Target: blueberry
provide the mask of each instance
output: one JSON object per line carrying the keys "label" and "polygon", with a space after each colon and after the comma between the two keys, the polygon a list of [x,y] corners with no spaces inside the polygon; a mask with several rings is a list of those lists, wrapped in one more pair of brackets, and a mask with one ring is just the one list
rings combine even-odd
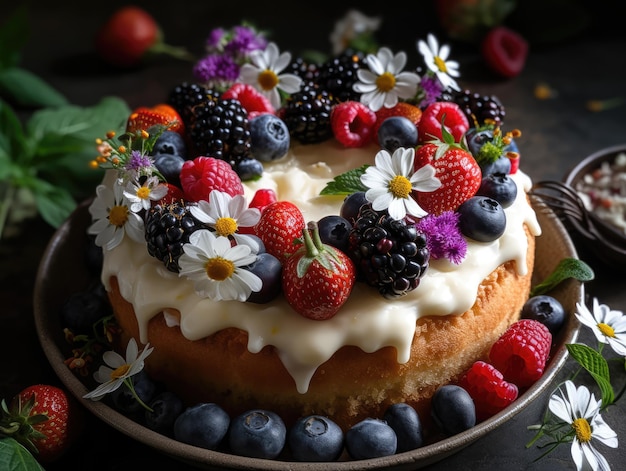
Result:
{"label": "blueberry", "polygon": [[397,403],[392,405],[386,410],[383,418],[395,432],[398,440],[397,448],[397,452],[404,452],[418,448],[423,445],[423,432],[421,423],[418,414],[414,408],[408,404],[404,403]]}
{"label": "blueberry", "polygon": [[553,336],[556,334],[563,324],[566,316],[565,311],[561,303],[554,297],[547,295],[538,295],[528,299],[522,308],[521,317],[527,319],[533,319],[538,321],[546,326]]}
{"label": "blueberry", "polygon": [[230,418],[226,412],[218,405],[214,403],[199,403],[184,410],[174,422],[174,438],[179,441],[211,450],[215,450],[220,444],[226,435],[230,424]]}
{"label": "blueberry", "polygon": [[495,200],[485,196],[474,196],[463,203],[455,210],[460,214],[459,223],[459,228],[464,236],[480,242],[490,242],[497,239],[504,233],[506,226],[506,216],[504,210],[500,204]]}
{"label": "blueberry", "polygon": [[274,115],[269,113],[265,113],[256,117],[250,121],[251,152],[254,157],[263,162],[270,162],[282,158],[287,154],[290,144],[290,135],[289,130],[285,123],[281,119]]}
{"label": "blueberry", "polygon": [[85,334],[89,335],[93,334],[94,325],[103,318],[111,314],[111,309],[107,299],[102,292],[94,289],[89,289],[82,291],[73,293],[65,302],[61,307],[61,317],[64,327],[68,328],[75,334]]}
{"label": "blueberry", "polygon": [[173,432],[174,423],[178,417],[182,412],[184,407],[181,399],[174,393],[170,391],[164,391],[153,398],[148,404],[152,411],[146,410],[145,415],[145,420],[147,427],[160,433],[168,435]]}
{"label": "blueberry", "polygon": [[413,122],[404,116],[393,116],[384,120],[381,124],[378,130],[378,141],[381,147],[391,153],[400,147],[406,148],[415,147],[418,141],[418,133],[417,128]]}
{"label": "blueberry", "polygon": [[372,418],[367,418],[351,427],[346,433],[345,440],[346,450],[352,459],[368,459],[392,455],[396,453],[397,447],[397,437],[393,429],[385,422],[381,420]]}
{"label": "blueberry", "polygon": [[237,163],[235,170],[238,175],[242,181],[249,181],[259,179],[263,172],[263,164],[259,160],[252,158],[245,158]]}
{"label": "blueberry", "polygon": [[361,207],[369,203],[365,196],[365,192],[360,191],[351,194],[347,196],[344,200],[340,209],[340,213],[339,215],[347,220],[352,224],[357,220],[359,211],[360,211]]}
{"label": "blueberry", "polygon": [[181,187],[180,178],[180,173],[185,160],[180,155],[165,153],[158,153],[153,156],[155,165],[156,167],[166,180],[168,182],[180,188]]}
{"label": "blueberry", "polygon": [[[120,387],[111,393],[111,398],[115,408],[124,413],[134,414],[139,412],[144,408],[126,384],[122,384]],[[131,377],[131,378],[136,395],[146,404],[150,402],[154,396],[156,389],[156,385],[144,369],[139,372]]]}
{"label": "blueberry", "polygon": [[320,238],[323,243],[330,245],[344,252],[347,252],[349,245],[349,235],[353,225],[346,218],[336,215],[329,215],[322,218],[318,221],[318,226]]}
{"label": "blueberry", "polygon": [[289,431],[288,440],[292,455],[296,461],[319,462],[325,462],[336,461],[340,456],[343,450],[344,437],[341,428],[334,422],[328,418],[317,415],[313,415],[300,418]]}
{"label": "blueberry", "polygon": [[444,434],[451,436],[462,432],[472,427],[476,424],[476,414],[474,402],[468,392],[460,386],[454,385],[446,385],[437,389],[432,398],[431,409],[431,414],[435,423]]}
{"label": "blueberry", "polygon": [[156,140],[153,147],[152,152],[154,155],[159,154],[167,154],[180,156],[184,159],[186,159],[187,153],[187,148],[183,137],[177,132],[167,130],[162,132],[160,136]]}
{"label": "blueberry", "polygon": [[508,208],[514,202],[517,195],[517,186],[514,180],[504,173],[496,172],[483,177],[479,188],[476,195],[486,196],[499,202],[503,208]]}
{"label": "blueberry", "polygon": [[262,280],[262,289],[258,292],[252,292],[246,301],[261,304],[269,302],[274,299],[281,291],[282,287],[281,282],[282,266],[279,260],[273,255],[266,252],[262,252],[257,255],[257,260],[245,268],[255,274]]}
{"label": "blueberry", "polygon": [[481,148],[484,144],[493,140],[493,129],[482,129],[470,128],[466,133],[466,141],[468,149],[473,156],[477,157]]}
{"label": "blueberry", "polygon": [[265,459],[274,459],[280,454],[284,447],[286,442],[286,428],[281,418],[273,412],[259,409],[255,409],[246,412],[233,419],[229,432],[229,442],[232,453],[242,456]]}
{"label": "blueberry", "polygon": [[500,173],[509,174],[511,169],[511,162],[509,158],[503,155],[502,155],[493,162],[479,164],[483,176],[485,176],[494,173]]}

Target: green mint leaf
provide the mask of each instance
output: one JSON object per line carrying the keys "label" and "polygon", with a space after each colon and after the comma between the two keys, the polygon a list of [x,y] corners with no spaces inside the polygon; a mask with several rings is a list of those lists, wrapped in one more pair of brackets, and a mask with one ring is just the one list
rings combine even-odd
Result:
{"label": "green mint leaf", "polygon": [[43,180],[36,179],[30,188],[33,194],[38,212],[44,220],[54,228],[58,228],[70,215],[77,205],[76,202],[68,190],[60,186],[54,186]]}
{"label": "green mint leaf", "polygon": [[582,282],[590,281],[594,279],[595,275],[591,267],[581,260],[573,258],[566,258],[561,260],[553,272],[542,282],[536,285],[531,291],[530,296],[534,296],[547,293],[554,288],[564,280],[572,278]]}
{"label": "green mint leaf", "polygon": [[20,121],[18,117],[7,103],[0,99],[0,182],[6,178],[3,174],[3,170],[7,170],[9,162],[14,161],[19,161],[27,149],[27,145],[23,129]]}
{"label": "green mint leaf", "polygon": [[369,165],[362,165],[362,166],[348,171],[335,177],[332,181],[328,182],[325,188],[320,193],[320,195],[348,195],[360,191],[366,191],[367,187],[361,182],[360,178],[365,172]]}
{"label": "green mint leaf", "polygon": [[613,389],[611,385],[609,369],[607,361],[601,354],[584,344],[567,344],[566,346],[570,355],[586,370],[588,371],[597,383],[602,395],[602,406],[605,407],[613,403],[615,398]]}
{"label": "green mint leaf", "polygon": [[0,438],[0,469],[7,471],[44,471],[44,468],[39,464],[31,453],[22,445],[13,438],[7,437],[9,438]]}
{"label": "green mint leaf", "polygon": [[29,33],[28,20],[25,6],[22,5],[17,8],[0,27],[0,69],[2,69],[16,66],[19,61],[19,53],[26,43]]}
{"label": "green mint leaf", "polygon": [[67,100],[63,95],[42,79],[27,70],[17,67],[12,67],[0,70],[0,96],[4,96],[8,100],[24,107],[53,107],[67,104]]}

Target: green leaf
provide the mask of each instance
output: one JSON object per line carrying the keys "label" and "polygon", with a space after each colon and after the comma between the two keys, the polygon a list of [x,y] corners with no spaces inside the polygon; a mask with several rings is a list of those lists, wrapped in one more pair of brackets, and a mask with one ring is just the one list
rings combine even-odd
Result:
{"label": "green leaf", "polygon": [[597,383],[602,395],[602,406],[605,407],[614,402],[614,392],[610,380],[610,376],[608,364],[606,360],[601,354],[584,344],[567,344],[566,346],[570,354],[584,369],[588,371]]}
{"label": "green leaf", "polygon": [[0,468],[4,471],[44,471],[44,468],[39,464],[31,453],[23,446],[13,438],[0,438]]}
{"label": "green leaf", "polygon": [[42,79],[36,75],[26,70],[19,67],[12,67],[0,70],[0,95],[19,105],[27,107],[55,107],[67,104],[67,100],[63,95]]}
{"label": "green leaf", "polygon": [[366,191],[367,187],[361,182],[360,178],[365,172],[369,165],[364,165],[358,168],[350,170],[342,174],[338,175],[323,188],[319,195],[346,195],[361,191]]}
{"label": "green leaf", "polygon": [[17,7],[11,15],[0,28],[0,69],[12,67],[17,65],[19,61],[19,53],[26,43],[29,34],[28,19],[25,5],[22,5]]}
{"label": "green leaf", "polygon": [[542,282],[536,285],[531,291],[530,296],[534,296],[547,293],[565,280],[572,278],[582,282],[590,281],[594,279],[595,275],[591,267],[581,260],[573,258],[564,258],[559,263],[553,272]]}
{"label": "green leaf", "polygon": [[76,202],[68,190],[62,187],[54,186],[42,180],[36,180],[36,184],[31,187],[35,200],[36,205],[39,213],[45,221],[53,227],[58,228],[69,216],[76,207]]}
{"label": "green leaf", "polygon": [[28,147],[22,127],[21,123],[18,117],[7,103],[0,99],[0,181],[4,179],[3,175],[10,161],[18,161],[22,158]]}

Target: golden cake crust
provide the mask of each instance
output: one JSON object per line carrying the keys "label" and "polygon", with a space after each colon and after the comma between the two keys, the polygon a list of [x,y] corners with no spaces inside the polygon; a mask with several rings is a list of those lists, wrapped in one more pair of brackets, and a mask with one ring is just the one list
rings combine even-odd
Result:
{"label": "golden cake crust", "polygon": [[[491,346],[510,324],[518,319],[520,310],[528,297],[534,263],[535,241],[528,228],[527,274],[519,276],[514,260],[502,264],[480,283],[474,306],[461,315],[436,316],[420,318],[417,323],[409,361],[404,364],[398,363],[395,347],[386,347],[370,354],[355,346],[344,346],[317,369],[305,394],[298,393],[293,379],[285,368],[273,347],[267,345],[258,353],[248,352],[248,333],[236,328],[227,328],[205,338],[193,341],[185,338],[178,327],[167,327],[163,313],[152,318],[148,325],[147,337],[154,351],[146,360],[146,370],[154,380],[162,382],[189,405],[201,402],[215,402],[233,416],[254,408],[273,410],[289,425],[299,417],[315,413],[329,416],[345,430],[366,417],[382,417],[387,407],[393,403],[406,402],[415,407],[422,418],[429,416],[430,399],[437,387],[455,380],[477,359],[485,359]],[[121,331],[118,341],[124,346],[132,336],[139,342],[139,328],[132,305],[121,296],[117,279],[111,277],[109,297]]]}

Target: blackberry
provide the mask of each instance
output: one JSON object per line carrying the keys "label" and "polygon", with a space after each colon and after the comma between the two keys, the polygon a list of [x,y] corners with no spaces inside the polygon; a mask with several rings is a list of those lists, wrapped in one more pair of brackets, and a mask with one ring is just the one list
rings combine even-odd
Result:
{"label": "blackberry", "polygon": [[220,98],[219,92],[196,83],[182,82],[174,87],[170,92],[167,99],[167,103],[173,107],[178,112],[186,126],[188,126],[193,115],[193,110],[195,106],[205,103],[207,101],[214,101]]}
{"label": "blackberry", "polygon": [[360,94],[353,90],[352,85],[358,81],[357,74],[358,69],[366,67],[365,57],[362,52],[348,49],[339,55],[323,63],[319,68],[318,76],[316,81],[321,88],[329,91],[338,102],[350,101],[360,101]]}
{"label": "blackberry", "polygon": [[189,135],[197,155],[204,155],[227,161],[236,171],[240,162],[250,158],[251,138],[247,112],[238,100],[232,99],[220,99],[215,101],[209,100],[195,106],[189,127]]}
{"label": "blackberry", "polygon": [[315,82],[319,73],[319,69],[317,64],[308,62],[301,57],[296,57],[290,64],[288,68],[287,72],[294,74],[301,78],[305,83],[311,82]]}
{"label": "blackberry", "polygon": [[177,273],[181,270],[177,262],[183,251],[183,245],[189,242],[189,237],[195,230],[205,227],[192,216],[189,207],[179,202],[175,202],[165,205],[153,205],[145,214],[145,236],[147,243],[148,254],[162,261],[168,270]]}
{"label": "blackberry", "polygon": [[349,253],[354,262],[361,277],[370,285],[376,287],[385,298],[393,298],[401,296],[416,288],[429,265],[430,253],[427,247],[425,235],[412,224],[407,224],[406,220],[393,220],[386,211],[376,211],[372,209],[371,203],[363,206],[349,236]]}
{"label": "blackberry", "polygon": [[453,90],[444,92],[441,97],[441,101],[450,101],[458,104],[461,109],[464,113],[472,126],[478,127],[484,124],[486,120],[491,120],[496,126],[502,126],[506,113],[504,107],[496,95],[483,95],[466,89],[461,91],[455,91]]}
{"label": "blackberry", "polygon": [[288,97],[282,111],[282,118],[290,132],[291,137],[303,144],[319,143],[332,137],[333,135],[330,118],[332,108],[336,102],[331,94],[314,83],[310,82],[304,84],[302,89]]}

